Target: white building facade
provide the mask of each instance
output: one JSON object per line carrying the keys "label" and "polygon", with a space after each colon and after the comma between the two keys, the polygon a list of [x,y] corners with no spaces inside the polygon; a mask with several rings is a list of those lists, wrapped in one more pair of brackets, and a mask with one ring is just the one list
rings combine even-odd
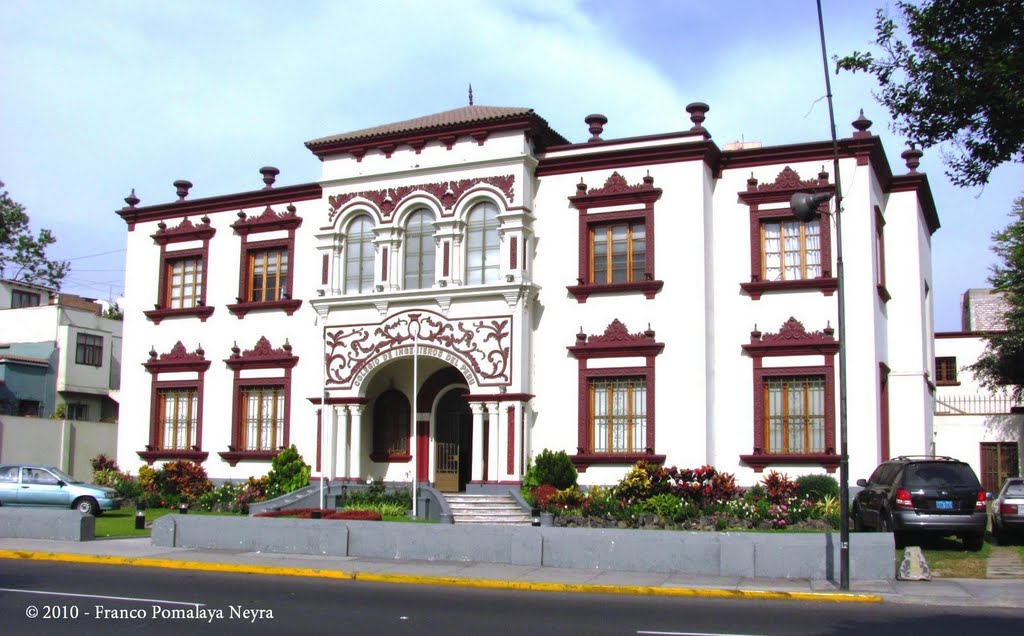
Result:
{"label": "white building facade", "polygon": [[[133,193],[119,213],[128,225],[123,391],[118,460],[123,467],[179,459],[200,461],[212,478],[238,479],[265,473],[278,450],[294,442],[319,477],[336,480],[422,481],[449,491],[518,484],[531,457],[544,449],[565,450],[579,468],[581,484],[613,484],[638,460],[685,468],[710,464],[750,485],[769,469],[790,473],[834,472],[838,465],[839,388],[836,235],[826,204],[818,219],[800,223],[788,211],[791,194],[833,192],[831,141],[723,151],[704,126],[707,104],[693,103],[685,131],[618,140],[602,139],[604,116],[590,115],[588,141],[571,144],[530,109],[475,106],[307,142],[323,166],[318,182],[278,188],[276,168],[264,168],[262,190],[188,200],[189,182],[177,182],[179,201],[142,208]],[[906,151],[906,174],[894,175],[878,138],[862,115],[838,145],[843,199],[851,475],[865,475],[889,455],[929,453],[933,435],[930,371],[933,365],[930,236],[940,226],[926,177],[916,171],[919,151]]]}

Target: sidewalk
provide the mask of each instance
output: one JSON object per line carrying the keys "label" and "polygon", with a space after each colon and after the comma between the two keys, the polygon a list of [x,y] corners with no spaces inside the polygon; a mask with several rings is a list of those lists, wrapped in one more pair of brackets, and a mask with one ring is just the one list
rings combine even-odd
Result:
{"label": "sidewalk", "polygon": [[537,591],[655,595],[666,596],[847,602],[902,603],[951,606],[1024,608],[1024,579],[935,579],[925,582],[901,581],[856,581],[846,593],[830,581],[692,576],[655,573],[586,570],[467,562],[446,562],[375,559],[182,548],[156,547],[146,538],[104,539],[82,542],[0,538],[0,558],[68,562],[286,576],[301,576],[402,584],[439,585]]}

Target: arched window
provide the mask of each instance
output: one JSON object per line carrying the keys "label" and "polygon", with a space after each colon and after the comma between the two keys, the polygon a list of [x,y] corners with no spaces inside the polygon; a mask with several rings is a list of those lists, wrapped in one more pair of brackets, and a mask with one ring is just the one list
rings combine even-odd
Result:
{"label": "arched window", "polygon": [[355,218],[349,225],[345,246],[346,257],[345,266],[345,283],[344,290],[346,294],[364,293],[372,291],[374,280],[374,240],[373,223],[369,216],[362,215]]}
{"label": "arched window", "polygon": [[376,461],[387,461],[409,455],[409,437],[411,412],[409,401],[403,393],[394,389],[383,392],[375,401],[373,408],[373,450],[370,458]]}
{"label": "arched window", "polygon": [[476,205],[468,214],[467,261],[467,283],[472,284],[492,283],[498,281],[499,267],[499,244],[497,208],[493,203],[485,202]]}
{"label": "arched window", "polygon": [[419,209],[411,215],[406,227],[405,244],[404,279],[404,289],[418,289],[431,287],[435,279],[435,253],[434,228],[433,223],[435,219],[433,213],[425,209]]}

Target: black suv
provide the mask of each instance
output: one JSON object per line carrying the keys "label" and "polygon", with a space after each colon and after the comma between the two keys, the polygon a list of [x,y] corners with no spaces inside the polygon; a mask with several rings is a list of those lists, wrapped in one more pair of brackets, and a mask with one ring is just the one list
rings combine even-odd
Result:
{"label": "black suv", "polygon": [[940,456],[901,456],[879,465],[868,480],[859,479],[856,484],[864,488],[852,501],[851,514],[854,527],[857,531],[870,529],[894,533],[897,547],[903,547],[909,533],[926,533],[939,536],[956,535],[962,539],[966,549],[976,551],[982,549],[986,524],[987,495],[969,464],[952,458]]}

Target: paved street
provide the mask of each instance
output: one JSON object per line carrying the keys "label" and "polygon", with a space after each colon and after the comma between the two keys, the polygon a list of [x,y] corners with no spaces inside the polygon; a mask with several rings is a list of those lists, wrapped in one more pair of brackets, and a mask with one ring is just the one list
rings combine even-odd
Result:
{"label": "paved street", "polygon": [[872,603],[735,600],[494,590],[424,585],[396,585],[308,577],[270,576],[0,559],[0,615],[5,616],[5,633],[57,634],[310,633],[445,635],[458,634],[675,634],[698,633],[745,634],[908,634],[1014,633],[1024,619],[1024,610]]}

